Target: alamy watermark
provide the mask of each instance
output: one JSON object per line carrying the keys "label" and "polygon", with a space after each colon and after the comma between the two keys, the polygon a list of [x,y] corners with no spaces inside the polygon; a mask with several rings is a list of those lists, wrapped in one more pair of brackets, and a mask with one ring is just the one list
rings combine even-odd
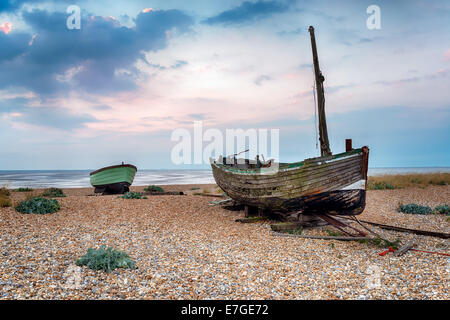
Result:
{"label": "alamy watermark", "polygon": [[[248,155],[249,163],[256,164],[259,156],[264,160],[273,160],[274,163],[279,161],[279,129],[257,129],[253,128],[247,129],[225,129],[225,136],[221,130],[214,128],[203,130],[203,121],[194,121],[193,132],[183,128],[179,128],[173,131],[171,135],[171,141],[178,142],[172,149],[171,154],[171,160],[174,165],[187,164],[209,164],[214,159],[221,158],[226,155],[225,163],[230,164],[235,163],[235,157],[243,154],[240,158],[236,158],[237,164],[244,163],[243,155]],[[207,143],[204,147],[205,142]]]}
{"label": "alamy watermark", "polygon": [[[369,30],[377,30],[381,29],[381,8],[377,5],[371,5],[366,8],[366,13],[370,15],[366,21],[366,25]],[[68,14],[70,14],[66,20],[66,25],[69,30],[77,30],[81,29],[81,10],[79,6],[75,5],[71,5],[67,7],[66,12]]]}
{"label": "alamy watermark", "polygon": [[82,288],[81,281],[81,267],[74,265],[70,265],[66,270],[64,274],[66,278],[66,282],[61,286],[65,289],[72,289],[70,290],[78,289]]}
{"label": "alamy watermark", "polygon": [[66,25],[69,30],[77,29],[77,30],[81,29],[81,10],[79,6],[75,5],[71,5],[67,7],[66,12],[67,13],[71,15],[66,19]]}
{"label": "alamy watermark", "polygon": [[366,24],[367,28],[370,30],[377,30],[381,29],[381,10],[379,6],[377,5],[371,5],[367,7],[366,13],[370,15],[367,19]]}
{"label": "alamy watermark", "polygon": [[381,286],[381,270],[379,266],[377,265],[371,265],[367,268],[366,272],[367,276],[366,280],[366,284],[367,288],[372,289],[379,289]]}

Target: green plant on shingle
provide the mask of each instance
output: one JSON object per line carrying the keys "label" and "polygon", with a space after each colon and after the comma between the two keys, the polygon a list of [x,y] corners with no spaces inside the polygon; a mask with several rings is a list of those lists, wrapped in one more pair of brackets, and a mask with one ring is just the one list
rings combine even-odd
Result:
{"label": "green plant on shingle", "polygon": [[132,191],[126,193],[122,196],[118,196],[118,198],[129,199],[147,199],[147,197],[142,195],[141,193]]}
{"label": "green plant on shingle", "polygon": [[66,197],[62,189],[56,188],[49,188],[44,191],[42,195],[48,197]]}
{"label": "green plant on shingle", "polygon": [[9,197],[10,196],[10,192],[6,187],[2,187],[1,189],[0,187],[0,208],[3,207],[10,207],[11,205],[11,201]]}
{"label": "green plant on shingle", "polygon": [[439,205],[434,208],[433,213],[440,214],[444,214],[448,216],[450,215],[450,207],[446,204],[442,205]]}
{"label": "green plant on shingle", "polygon": [[377,237],[378,238],[373,239],[370,239],[369,242],[379,247],[383,248],[387,248],[391,247],[394,249],[398,249],[400,244],[400,240],[398,239],[391,241]]}
{"label": "green plant on shingle", "polygon": [[398,212],[400,212],[410,214],[416,214],[425,215],[430,214],[432,213],[432,209],[430,208],[431,207],[414,204],[410,203],[412,204],[402,205],[398,208]]}
{"label": "green plant on shingle", "polygon": [[149,186],[145,188],[144,187],[144,191],[151,192],[164,192],[163,188],[159,187],[160,186],[151,185]]}
{"label": "green plant on shingle", "polygon": [[295,235],[302,235],[303,229],[303,227],[300,227],[300,228],[288,230],[287,232],[290,234]]}
{"label": "green plant on shingle", "polygon": [[16,192],[30,192],[34,190],[32,188],[24,187],[20,187],[20,188],[13,190]]}
{"label": "green plant on shingle", "polygon": [[385,182],[369,182],[368,185],[368,189],[371,190],[386,190],[386,189],[390,190],[395,189],[395,187],[389,183]]}
{"label": "green plant on shingle", "polygon": [[27,200],[21,201],[19,205],[15,207],[16,211],[26,214],[30,214],[32,213],[39,214],[44,214],[57,212],[60,208],[58,201],[54,199],[48,199],[41,197],[37,197]]}
{"label": "green plant on shingle", "polygon": [[93,270],[103,270],[109,273],[114,270],[118,268],[126,268],[133,269],[135,268],[135,264],[125,252],[113,249],[113,248],[103,245],[98,249],[89,248],[86,254],[76,261],[76,265],[81,266],[86,266]]}
{"label": "green plant on shingle", "polygon": [[11,205],[11,201],[9,197],[10,193],[10,191],[4,187],[0,188],[0,207],[10,207]]}
{"label": "green plant on shingle", "polygon": [[1,187],[0,190],[0,196],[10,196],[10,190],[9,190],[5,187]]}
{"label": "green plant on shingle", "polygon": [[383,248],[387,248],[391,247],[394,249],[398,249],[400,244],[400,240],[398,239],[391,241],[387,240],[377,237],[373,239],[364,239],[358,240],[359,243],[372,244],[378,247]]}
{"label": "green plant on shingle", "polygon": [[11,205],[11,201],[8,197],[0,195],[0,208],[6,207],[10,207]]}
{"label": "green plant on shingle", "polygon": [[336,236],[340,236],[343,235],[339,232],[334,231],[327,229],[325,231],[329,236],[338,237]]}

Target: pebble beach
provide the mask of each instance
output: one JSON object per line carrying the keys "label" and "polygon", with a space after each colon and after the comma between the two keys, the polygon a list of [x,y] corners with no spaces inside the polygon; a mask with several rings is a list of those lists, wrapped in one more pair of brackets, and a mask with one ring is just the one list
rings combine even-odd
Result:
{"label": "pebble beach", "polygon": [[[353,241],[319,240],[280,236],[271,231],[270,225],[274,221],[262,221],[255,223],[239,223],[234,220],[244,217],[244,211],[231,211],[210,202],[221,198],[193,194],[192,188],[210,189],[212,194],[218,188],[213,185],[173,185],[163,186],[166,191],[185,191],[187,195],[164,195],[150,196],[146,199],[121,199],[116,196],[94,196],[93,188],[63,189],[68,197],[58,199],[61,205],[61,211],[45,215],[18,213],[12,207],[0,209],[0,299],[445,299],[449,297],[449,256],[411,251],[399,257],[389,253],[384,256],[378,254],[386,249],[370,244]],[[432,206],[448,203],[450,198],[450,185],[390,190],[367,190],[367,206],[358,219],[403,227],[450,233],[450,223],[445,215],[411,215],[397,212],[398,204],[415,203]],[[90,248],[99,248],[102,244],[127,252],[137,265],[135,269],[118,269],[110,273],[76,266],[74,262]],[[449,254],[449,240],[392,231],[368,226],[387,239],[399,239],[402,245],[414,238],[418,249]],[[13,191],[11,198],[14,204],[25,198],[25,194]],[[323,234],[323,228],[303,230],[305,234]],[[142,191],[144,187],[132,187],[132,191]]]}

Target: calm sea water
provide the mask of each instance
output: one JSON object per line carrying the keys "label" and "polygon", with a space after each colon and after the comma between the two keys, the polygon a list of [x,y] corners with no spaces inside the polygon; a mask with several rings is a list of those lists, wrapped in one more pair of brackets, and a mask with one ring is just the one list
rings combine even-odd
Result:
{"label": "calm sea water", "polygon": [[[30,170],[0,171],[0,186],[6,185],[10,188],[24,187],[41,188],[53,187],[66,188],[90,187],[89,174],[90,170],[70,170],[52,171]],[[133,185],[138,186],[154,184],[166,185],[173,184],[202,184],[215,183],[211,170],[138,170]],[[369,176],[388,174],[423,173],[446,172],[450,172],[450,167],[437,168],[436,166],[431,168],[369,168]]]}

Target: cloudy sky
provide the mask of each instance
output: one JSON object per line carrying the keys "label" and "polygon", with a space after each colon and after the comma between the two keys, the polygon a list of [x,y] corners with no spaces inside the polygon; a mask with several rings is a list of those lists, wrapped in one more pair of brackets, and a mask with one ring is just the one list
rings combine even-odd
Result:
{"label": "cloudy sky", "polygon": [[[315,26],[321,68],[325,76],[327,122],[332,152],[344,152],[346,138],[352,138],[354,146],[368,145],[371,150],[370,167],[450,166],[450,3],[446,0],[333,1],[205,0],[124,1],[102,0],[92,1],[0,0],[0,170],[17,169],[92,169],[123,161],[135,164],[140,168],[179,168],[171,162],[170,153],[175,143],[170,140],[172,131],[178,127],[193,131],[193,121],[202,120],[204,128],[278,128],[280,132],[280,159],[286,162],[316,156],[321,152],[316,149],[312,62],[308,25]],[[369,30],[366,24],[369,14],[365,11],[373,3],[381,8],[381,30]],[[66,21],[70,15],[66,10],[70,4],[81,7],[81,29],[68,30]]]}

